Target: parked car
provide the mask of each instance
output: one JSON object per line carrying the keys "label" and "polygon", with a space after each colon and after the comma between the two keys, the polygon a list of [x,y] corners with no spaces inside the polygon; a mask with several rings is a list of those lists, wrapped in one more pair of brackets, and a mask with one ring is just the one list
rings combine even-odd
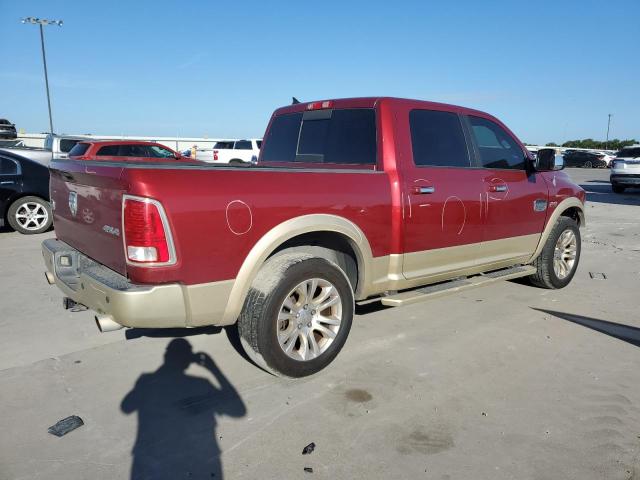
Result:
{"label": "parked car", "polygon": [[640,187],[640,144],[621,149],[616,155],[611,167],[610,181],[612,185],[612,190],[616,193],[623,193],[626,188],[636,187]]}
{"label": "parked car", "polygon": [[615,157],[615,154],[608,153],[608,152],[601,151],[599,152],[595,152],[596,154],[601,155],[602,155],[602,159],[606,162],[606,167],[610,169],[611,163]]}
{"label": "parked car", "polygon": [[128,141],[82,141],[76,144],[71,150],[68,155],[70,159],[79,160],[111,161],[115,160],[129,161],[152,160],[189,160],[181,154],[165,146],[155,142],[135,141]]}
{"label": "parked car", "polygon": [[41,149],[23,150],[16,154],[15,149],[0,149],[0,227],[7,223],[15,230],[23,234],[32,234],[45,232],[51,227],[53,219],[51,207],[49,201],[49,173],[48,164],[51,158],[50,152]]}
{"label": "parked car", "polygon": [[16,139],[17,133],[14,123],[13,125],[9,120],[5,119],[0,119],[0,139]]}
{"label": "parked car", "polygon": [[[42,243],[47,279],[62,289],[68,307],[78,303],[93,309],[101,332],[127,327],[156,328],[237,324],[242,344],[253,360],[272,373],[292,377],[307,376],[329,365],[344,345],[351,326],[355,301],[380,300],[384,305],[401,306],[500,280],[527,276],[534,285],[551,289],[564,288],[574,276],[580,257],[585,194],[554,161],[554,149],[541,149],[535,161],[529,157],[523,144],[499,120],[483,112],[445,104],[392,98],[358,98],[296,104],[277,109],[268,124],[258,164],[252,169],[219,168],[212,165],[150,164],[143,168],[125,163],[53,162],[51,188],[57,238]],[[86,224],[75,213],[84,206],[100,213],[101,221]]]}
{"label": "parked car", "polygon": [[255,163],[259,155],[262,142],[260,139],[250,139],[252,140],[220,141],[214,145],[212,153],[212,162],[220,164],[227,163],[233,165],[238,165]]}
{"label": "parked car", "polygon": [[609,165],[605,158],[605,154],[588,151],[574,150],[568,150],[563,154],[566,168],[567,167],[596,168],[605,168]]}
{"label": "parked car", "polygon": [[67,159],[69,153],[76,144],[82,141],[87,141],[96,140],[89,137],[56,135],[48,134],[45,138],[44,148],[51,151],[54,159]]}

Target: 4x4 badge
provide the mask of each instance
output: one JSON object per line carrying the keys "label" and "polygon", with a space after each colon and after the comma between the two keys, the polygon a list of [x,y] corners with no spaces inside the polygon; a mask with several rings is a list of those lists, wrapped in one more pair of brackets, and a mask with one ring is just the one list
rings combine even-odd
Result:
{"label": "4x4 badge", "polygon": [[78,204],[77,199],[77,193],[73,191],[69,193],[69,198],[68,203],[71,214],[75,217],[77,213]]}

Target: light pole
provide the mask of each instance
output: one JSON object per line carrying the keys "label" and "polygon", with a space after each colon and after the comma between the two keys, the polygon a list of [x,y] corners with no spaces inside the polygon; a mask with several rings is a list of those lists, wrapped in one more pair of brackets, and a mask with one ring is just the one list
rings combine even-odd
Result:
{"label": "light pole", "polygon": [[609,149],[608,148],[608,144],[610,128],[610,123],[612,115],[613,114],[608,114],[608,122],[606,138],[605,146],[605,150]]}
{"label": "light pole", "polygon": [[24,24],[36,24],[39,26],[41,43],[42,54],[44,69],[45,81],[49,116],[50,132],[53,136],[54,132],[53,127],[51,106],[49,89],[48,78],[45,49],[44,40],[43,25],[56,25],[60,27],[62,26],[63,22],[62,20],[50,20],[31,17],[26,17],[20,21]]}

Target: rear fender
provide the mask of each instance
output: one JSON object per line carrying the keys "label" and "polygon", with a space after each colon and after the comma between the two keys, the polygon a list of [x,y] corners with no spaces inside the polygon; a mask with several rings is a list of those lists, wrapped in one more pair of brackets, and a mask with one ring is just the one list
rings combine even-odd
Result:
{"label": "rear fender", "polygon": [[371,249],[366,237],[360,228],[352,222],[342,217],[325,214],[313,214],[294,218],[280,224],[273,228],[258,241],[248,254],[239,271],[230,294],[222,320],[221,325],[227,325],[235,323],[240,313],[250,287],[259,270],[267,259],[276,249],[287,241],[300,235],[315,232],[335,232],[346,236],[349,240],[357,257],[358,265],[358,291],[370,283],[371,266],[373,259]]}

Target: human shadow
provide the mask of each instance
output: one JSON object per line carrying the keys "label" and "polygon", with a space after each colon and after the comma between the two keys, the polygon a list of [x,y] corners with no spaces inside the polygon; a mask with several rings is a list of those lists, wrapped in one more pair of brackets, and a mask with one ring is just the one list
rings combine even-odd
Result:
{"label": "human shadow", "polygon": [[533,309],[553,316],[594,330],[626,342],[635,346],[640,347],[640,328],[593,318],[579,315],[560,312],[539,308],[531,308]]}
{"label": "human shadow", "polygon": [[[246,414],[246,408],[239,394],[207,353],[194,353],[191,345],[185,338],[178,338],[171,341],[165,351],[164,362],[155,372],[142,374],[131,391],[122,400],[121,409],[125,414],[138,413],[138,432],[132,453],[133,459],[131,473],[131,480],[182,479],[222,479],[222,469],[216,431],[216,417],[222,415],[241,417]],[[185,374],[186,369],[193,363],[199,365],[208,371],[218,383],[217,388],[206,378]]]}
{"label": "human shadow", "polygon": [[599,184],[595,183],[583,183],[579,185],[585,190],[587,197],[587,202],[600,203],[606,203],[618,205],[640,205],[640,189],[631,189],[621,194],[615,193],[612,190],[611,184],[607,182],[602,182]]}

